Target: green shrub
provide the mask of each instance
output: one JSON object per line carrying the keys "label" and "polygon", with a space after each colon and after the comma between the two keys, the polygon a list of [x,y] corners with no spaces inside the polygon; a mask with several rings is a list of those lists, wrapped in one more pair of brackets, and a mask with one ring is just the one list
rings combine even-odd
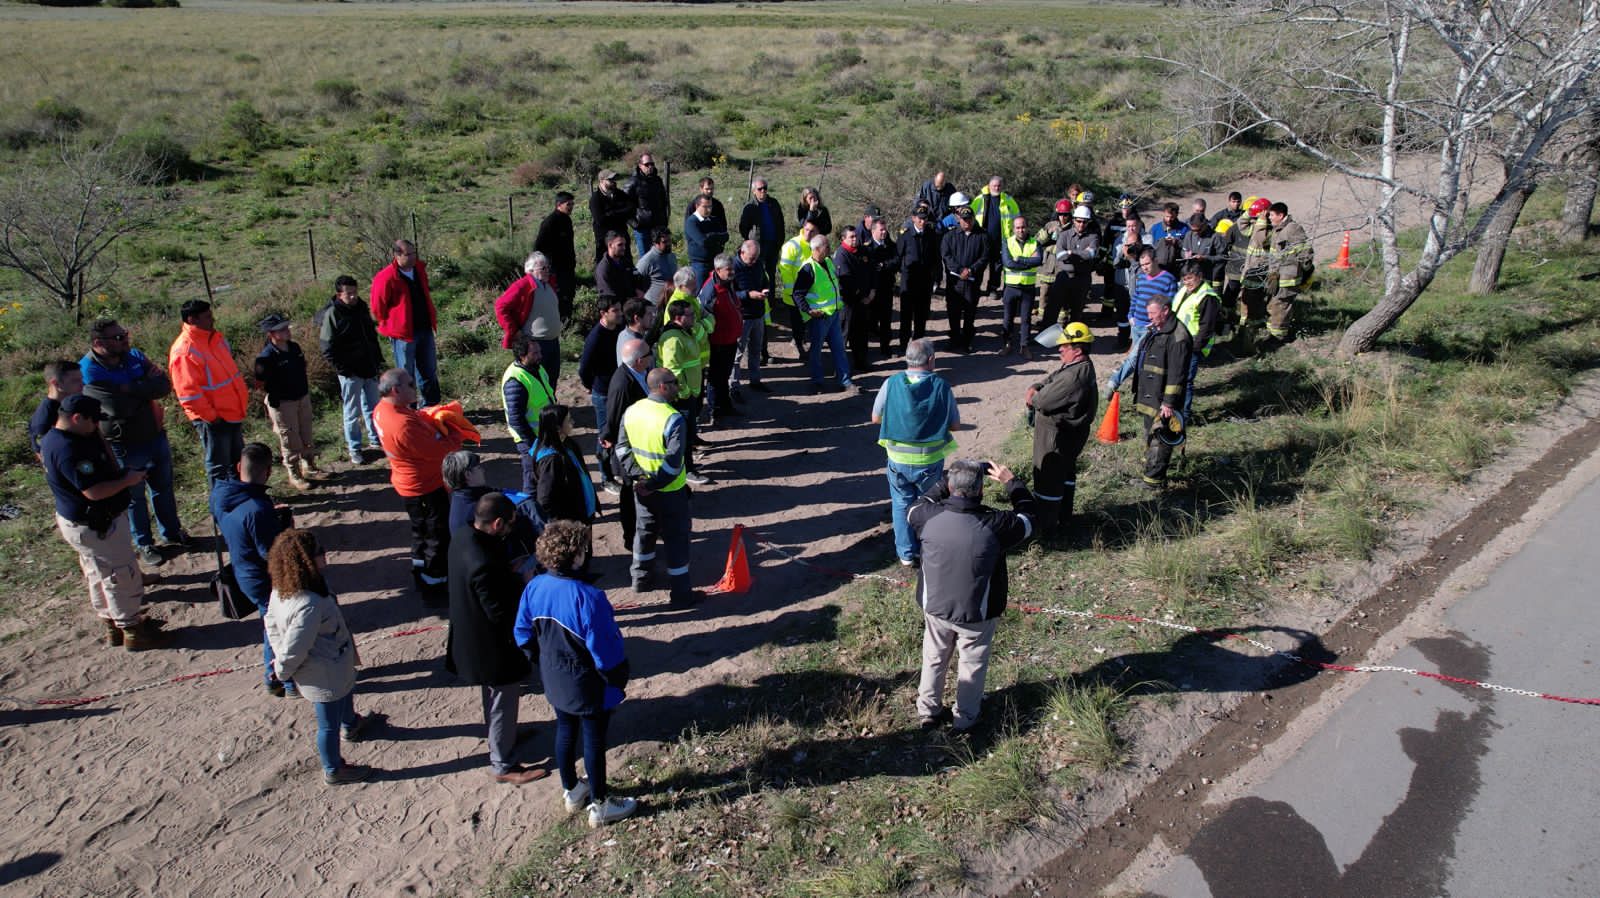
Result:
{"label": "green shrub", "polygon": [[222,137],[228,148],[250,155],[275,147],[280,139],[276,129],[267,121],[264,115],[247,100],[240,100],[232,104],[224,113],[220,128]]}
{"label": "green shrub", "polygon": [[336,109],[353,109],[360,105],[360,88],[350,80],[341,78],[319,79],[312,86],[313,93],[321,97]]}
{"label": "green shrub", "polygon": [[865,63],[865,57],[857,48],[845,46],[826,52],[817,57],[814,64],[816,71],[825,76]]}
{"label": "green shrub", "polygon": [[655,149],[659,155],[671,161],[675,168],[708,168],[721,153],[717,140],[718,130],[703,120],[687,117],[676,117],[668,120],[656,136]]}
{"label": "green shrub", "polygon": [[136,264],[146,264],[155,261],[173,263],[195,261],[196,255],[182,245],[175,243],[156,242],[148,243],[132,242],[124,245],[128,260]]}
{"label": "green shrub", "polygon": [[202,169],[192,158],[187,146],[167,132],[161,124],[147,123],[117,137],[116,142],[117,148],[131,162],[142,164],[152,173],[152,179],[159,183],[169,183],[195,178]]}
{"label": "green shrub", "polygon": [[40,99],[34,106],[34,114],[43,124],[56,131],[63,132],[78,131],[86,121],[86,114],[79,106],[57,97]]}
{"label": "green shrub", "polygon": [[480,129],[486,114],[486,101],[481,95],[470,93],[447,94],[431,109],[429,114],[421,124],[424,131],[461,135],[470,134]]}
{"label": "green shrub", "polygon": [[646,62],[649,56],[634,50],[624,39],[608,42],[594,44],[590,55],[601,67],[614,67]]}
{"label": "green shrub", "polygon": [[285,196],[295,183],[295,178],[293,174],[283,167],[275,165],[262,166],[257,172],[254,181],[255,188],[263,197],[274,198]]}
{"label": "green shrub", "polygon": [[340,184],[349,181],[360,168],[360,160],[354,149],[340,140],[330,146],[307,148],[300,153],[292,170],[297,180],[309,184]]}

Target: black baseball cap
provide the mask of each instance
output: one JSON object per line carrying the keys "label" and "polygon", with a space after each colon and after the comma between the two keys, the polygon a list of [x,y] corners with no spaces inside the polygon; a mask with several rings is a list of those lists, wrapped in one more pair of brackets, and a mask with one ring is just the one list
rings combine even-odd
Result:
{"label": "black baseball cap", "polygon": [[80,415],[96,420],[107,420],[108,416],[104,414],[102,406],[99,400],[84,394],[74,394],[63,399],[60,406],[60,411],[67,414]]}

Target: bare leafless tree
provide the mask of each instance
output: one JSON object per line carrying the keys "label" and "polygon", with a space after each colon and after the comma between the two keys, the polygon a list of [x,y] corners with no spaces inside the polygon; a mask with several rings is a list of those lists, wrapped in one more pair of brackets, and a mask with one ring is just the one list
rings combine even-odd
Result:
{"label": "bare leafless tree", "polygon": [[[1372,213],[1384,273],[1384,296],[1342,335],[1337,352],[1344,357],[1369,350],[1431,284],[1442,265],[1476,243],[1536,181],[1546,149],[1570,119],[1584,112],[1588,82],[1600,67],[1600,0],[1358,0],[1344,3],[1309,0],[1198,0],[1194,32],[1226,34],[1258,64],[1247,76],[1220,73],[1203,55],[1185,51],[1181,39],[1162,58],[1181,75],[1207,83],[1211,96],[1228,99],[1220,108],[1248,111],[1248,122],[1228,122],[1224,133],[1257,128],[1284,140],[1338,173],[1379,185],[1382,197]],[[1500,162],[1506,179],[1476,219],[1468,215],[1469,169],[1480,156]],[[1420,202],[1427,215],[1423,245],[1418,253],[1401,253],[1396,208],[1406,198]],[[1401,174],[1401,157],[1422,150],[1435,157],[1434,171],[1422,178]]]}
{"label": "bare leafless tree", "polygon": [[1578,243],[1587,239],[1600,181],[1600,86],[1597,86],[1588,113],[1577,121],[1578,139],[1567,158],[1567,185],[1558,234],[1560,240],[1565,243]]}
{"label": "bare leafless tree", "polygon": [[0,180],[0,268],[15,270],[53,299],[62,310],[71,309],[83,293],[98,290],[109,282],[115,271],[114,259],[106,252],[118,239],[149,226],[170,202],[166,190],[155,185],[151,166],[139,157],[116,150],[111,142],[98,143],[62,138],[57,142],[49,165],[14,165]]}

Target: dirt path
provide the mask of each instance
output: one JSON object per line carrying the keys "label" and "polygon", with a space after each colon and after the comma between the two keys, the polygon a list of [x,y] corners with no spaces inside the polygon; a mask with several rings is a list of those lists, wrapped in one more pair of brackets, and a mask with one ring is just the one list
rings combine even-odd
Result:
{"label": "dirt path", "polygon": [[[0,704],[0,750],[6,772],[0,817],[13,821],[0,836],[1,885],[28,895],[429,895],[482,882],[493,865],[518,859],[527,840],[557,814],[557,788],[550,780],[515,789],[489,781],[476,691],[458,686],[441,670],[442,629],[384,639],[395,631],[437,625],[409,592],[404,515],[381,469],[347,471],[338,487],[291,499],[301,524],[317,529],[332,553],[329,581],[339,592],[366,664],[357,688],[358,708],[387,715],[388,726],[373,743],[349,747],[348,758],[386,770],[375,784],[334,790],[321,785],[311,744],[313,718],[305,702],[267,698],[257,670],[214,676],[72,709]],[[672,738],[718,700],[720,686],[749,684],[769,667],[763,648],[830,634],[840,599],[840,581],[756,549],[755,540],[770,541],[827,568],[866,571],[893,561],[881,453],[868,420],[872,394],[899,363],[887,360],[859,378],[862,395],[811,397],[786,345],[769,378],[775,395],[752,398],[738,429],[718,431],[705,468],[719,483],[695,493],[694,579],[700,586],[716,582],[734,523],[751,526],[755,589],[747,596],[717,598],[692,611],[668,610],[662,593],[636,598],[627,587],[626,561],[612,507],[597,530],[597,558],[613,602],[640,604],[620,613],[636,678],[612,731],[621,757]],[[207,554],[191,554],[168,564],[152,597],[179,634],[174,650],[134,655],[95,646],[93,623],[78,599],[36,612],[47,623],[30,640],[8,644],[0,669],[0,694],[27,699],[68,698],[259,661],[259,621],[223,622],[204,598]],[[962,455],[981,457],[995,451],[1017,422],[1022,390],[1046,370],[1046,362],[1006,364],[989,350],[971,357],[939,357],[974,431],[961,433]],[[1322,195],[1324,222],[1359,213],[1361,201],[1317,177],[1251,186],[1251,190],[1309,209]],[[536,760],[550,754],[550,713],[541,697],[523,700],[524,758]],[[494,483],[514,484],[514,465],[503,426],[487,431]],[[991,302],[980,320],[980,348],[994,350],[997,311]],[[1103,338],[1094,361],[1103,373],[1114,360]]]}

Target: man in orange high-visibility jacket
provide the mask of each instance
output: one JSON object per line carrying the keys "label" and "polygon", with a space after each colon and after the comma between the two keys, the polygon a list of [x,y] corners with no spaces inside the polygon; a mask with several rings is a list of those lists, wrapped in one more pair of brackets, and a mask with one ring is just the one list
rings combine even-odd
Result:
{"label": "man in orange high-visibility jacket", "polygon": [[169,352],[168,372],[177,398],[198,433],[202,448],[208,483],[236,477],[243,446],[242,427],[248,400],[248,389],[237,367],[231,348],[223,335],[215,329],[210,303],[192,299],[181,306],[182,327]]}

